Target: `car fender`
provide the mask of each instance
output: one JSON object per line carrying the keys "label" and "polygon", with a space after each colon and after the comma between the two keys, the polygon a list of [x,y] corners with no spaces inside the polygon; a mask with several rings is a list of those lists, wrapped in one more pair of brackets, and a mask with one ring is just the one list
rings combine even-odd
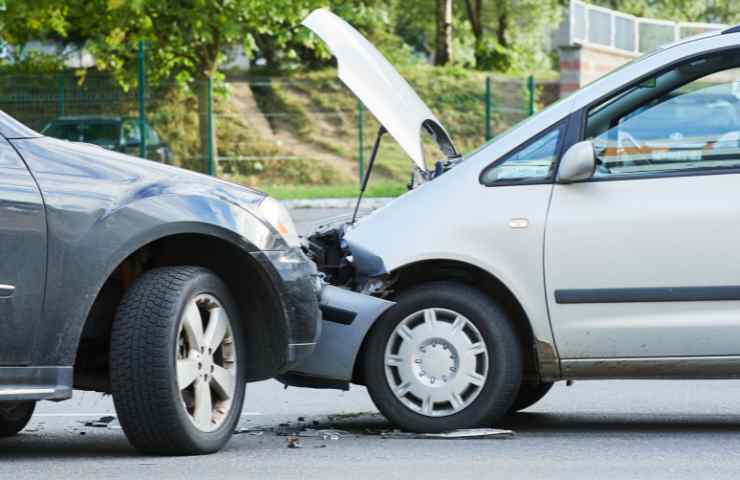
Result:
{"label": "car fender", "polygon": [[[357,269],[371,276],[390,274],[416,263],[437,260],[448,260],[465,263],[481,269],[496,279],[511,291],[524,310],[536,339],[554,345],[544,294],[542,252],[546,209],[550,193],[544,188],[534,192],[530,202],[538,216],[532,217],[529,228],[524,231],[513,231],[507,226],[508,219],[495,211],[496,206],[481,205],[491,192],[483,192],[484,187],[478,182],[479,164],[466,161],[440,177],[409,192],[364,218],[348,231],[346,238],[349,246],[357,262],[370,264],[371,269],[359,264]],[[528,186],[517,186],[518,190]]]}
{"label": "car fender", "polygon": [[32,362],[44,365],[71,365],[75,359],[79,338],[90,309],[105,281],[122,261],[142,246],[164,237],[183,233],[208,235],[234,244],[247,254],[254,251],[275,249],[286,246],[280,236],[250,209],[259,204],[264,195],[236,188],[232,191],[228,186],[203,176],[94,147],[44,138],[13,141],[14,145],[26,162],[40,187],[46,208],[48,229],[47,276],[43,316],[34,334]]}

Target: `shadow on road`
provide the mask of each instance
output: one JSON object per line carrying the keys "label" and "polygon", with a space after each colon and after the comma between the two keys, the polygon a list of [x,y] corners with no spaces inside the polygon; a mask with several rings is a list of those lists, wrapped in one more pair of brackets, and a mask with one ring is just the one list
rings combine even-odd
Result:
{"label": "shadow on road", "polygon": [[97,459],[121,458],[138,456],[137,452],[130,446],[123,434],[114,436],[81,435],[71,438],[67,435],[63,438],[44,434],[32,433],[22,433],[18,436],[0,439],[0,460],[4,461],[34,458],[59,459],[81,456],[93,456]]}
{"label": "shadow on road", "polygon": [[[600,436],[607,433],[654,434],[677,433],[740,433],[740,415],[704,414],[681,414],[677,413],[663,414],[650,413],[642,414],[613,414],[605,412],[577,414],[561,413],[520,412],[509,416],[495,427],[513,430],[517,434],[530,436],[584,434]],[[302,428],[338,430],[348,432],[357,436],[370,437],[386,432],[392,431],[396,428],[380,415],[367,413],[361,414],[309,418],[304,422],[294,422],[277,427],[265,424],[266,429],[276,428],[285,431],[298,431]]]}
{"label": "shadow on road", "polygon": [[[624,434],[629,437],[687,433],[694,435],[723,433],[734,434],[740,433],[740,416],[716,414],[682,414],[678,413],[612,414],[605,412],[579,414],[524,412],[509,416],[497,426],[515,431],[514,441],[518,438],[557,437],[580,438],[591,442],[592,438]],[[101,459],[144,458],[129,445],[121,430],[113,435],[108,431],[104,435],[97,432],[53,434],[46,432],[28,432],[15,437],[0,439],[0,462],[36,459],[50,460],[90,456]],[[265,437],[282,436],[307,430],[336,430],[356,439],[381,440],[381,433],[394,431],[395,427],[378,414],[363,413],[358,414],[306,417],[294,422],[282,423],[271,421],[250,426],[240,433],[250,435],[261,432]],[[273,443],[250,444],[252,448],[275,448]],[[229,450],[243,448],[244,442],[231,442]]]}
{"label": "shadow on road", "polygon": [[518,433],[535,434],[561,434],[584,433],[601,435],[605,433],[634,433],[657,434],[686,432],[691,433],[714,433],[719,432],[740,433],[740,415],[703,414],[680,414],[676,413],[664,414],[648,413],[612,414],[605,412],[578,414],[566,413],[552,413],[520,412],[508,417],[498,426],[513,430]]}

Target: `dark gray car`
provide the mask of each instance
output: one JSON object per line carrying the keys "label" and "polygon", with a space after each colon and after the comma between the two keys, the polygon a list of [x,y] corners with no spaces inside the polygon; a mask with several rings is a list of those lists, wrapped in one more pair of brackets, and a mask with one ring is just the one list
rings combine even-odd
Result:
{"label": "dark gray car", "polygon": [[134,446],[149,453],[192,454],[213,452],[225,444],[241,414],[245,382],[269,378],[285,371],[312,351],[319,333],[319,283],[314,265],[302,254],[291,218],[280,204],[260,192],[154,162],[144,161],[95,146],[44,137],[0,112],[0,437],[15,434],[27,424],[37,400],[66,400],[74,389],[111,393],[124,431]]}
{"label": "dark gray car", "polygon": [[[108,149],[137,156],[141,155],[142,124],[138,118],[131,117],[90,115],[58,117],[44,126],[41,133],[47,136],[67,140],[95,144]],[[145,157],[162,163],[170,163],[172,155],[170,148],[150,125],[144,120],[143,125],[146,150]]]}

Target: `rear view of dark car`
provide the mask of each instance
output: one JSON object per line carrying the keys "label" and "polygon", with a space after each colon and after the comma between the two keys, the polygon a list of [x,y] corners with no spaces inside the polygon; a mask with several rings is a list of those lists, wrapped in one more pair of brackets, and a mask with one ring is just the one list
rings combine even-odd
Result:
{"label": "rear view of dark car", "polygon": [[[141,131],[141,124],[138,118],[132,117],[104,116],[66,116],[57,118],[49,123],[43,128],[42,133],[48,136],[65,140],[94,144],[104,148],[140,157],[142,136]],[[168,145],[164,143],[158,134],[148,123],[144,121],[145,158],[163,163],[170,163],[171,157],[171,152]]]}

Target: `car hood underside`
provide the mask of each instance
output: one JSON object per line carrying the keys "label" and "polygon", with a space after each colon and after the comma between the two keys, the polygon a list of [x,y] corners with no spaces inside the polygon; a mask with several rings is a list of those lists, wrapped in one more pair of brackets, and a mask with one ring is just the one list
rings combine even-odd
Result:
{"label": "car hood underside", "polygon": [[449,135],[441,123],[399,73],[371,43],[346,22],[326,9],[317,9],[304,19],[303,24],[321,38],[336,57],[338,66],[338,77],[367,107],[388,132],[392,135],[402,148],[411,158],[419,169],[426,170],[422,145],[421,133],[423,128],[435,139],[441,151],[449,157],[457,157],[457,152]]}

